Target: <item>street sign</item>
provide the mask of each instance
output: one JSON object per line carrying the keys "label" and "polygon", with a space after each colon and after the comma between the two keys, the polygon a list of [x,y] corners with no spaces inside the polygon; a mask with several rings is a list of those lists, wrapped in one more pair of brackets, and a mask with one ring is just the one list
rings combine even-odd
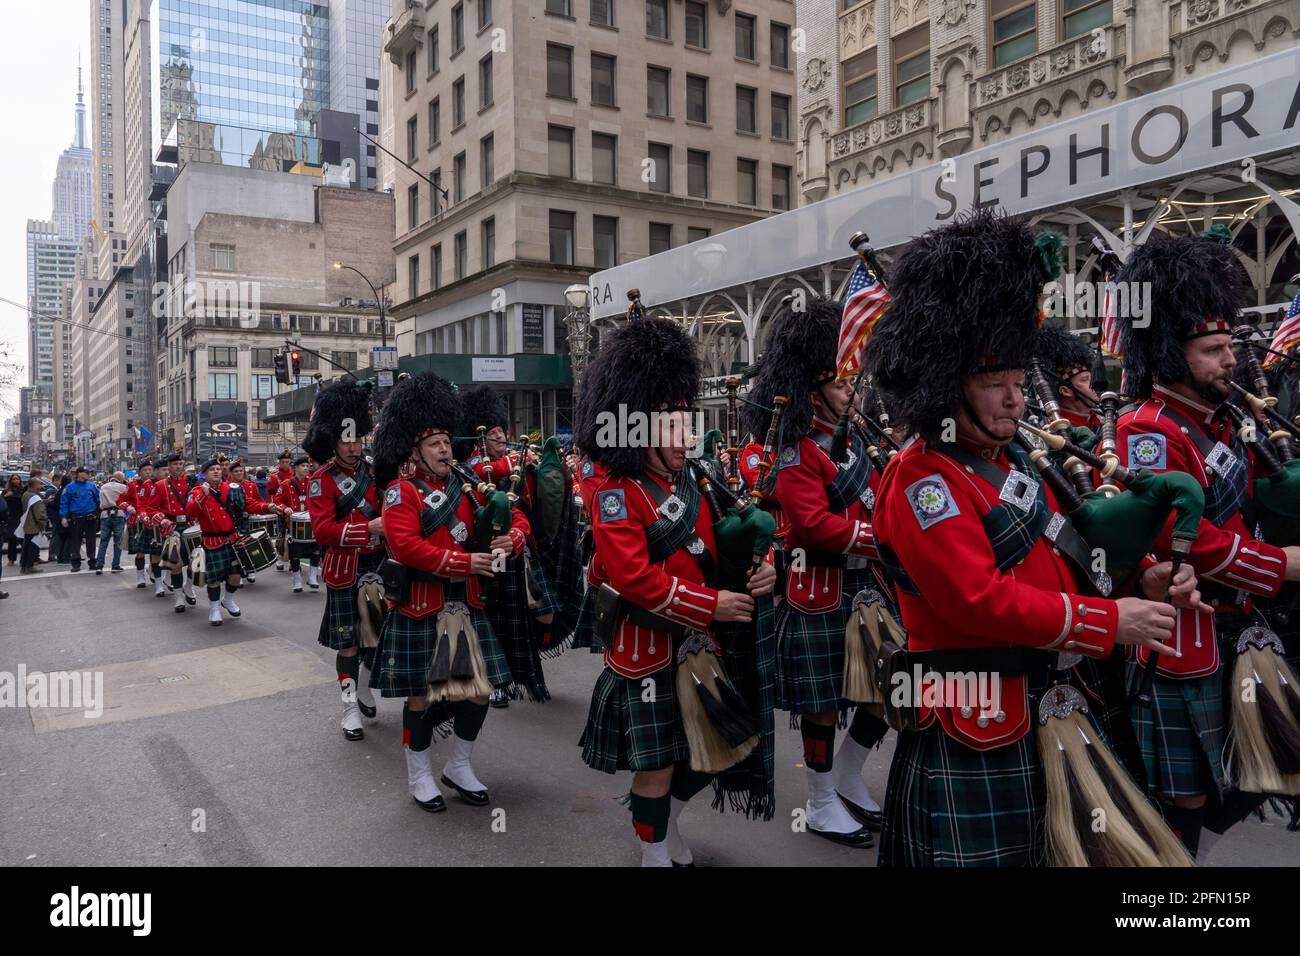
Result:
{"label": "street sign", "polygon": [[504,358],[474,357],[471,360],[471,380],[475,382],[496,381],[513,382],[515,378],[514,357]]}
{"label": "street sign", "polygon": [[379,387],[384,388],[392,387],[394,378],[392,370],[386,369],[382,369],[378,371],[378,383]]}
{"label": "street sign", "polygon": [[398,366],[397,346],[372,347],[372,368],[379,369],[396,370]]}

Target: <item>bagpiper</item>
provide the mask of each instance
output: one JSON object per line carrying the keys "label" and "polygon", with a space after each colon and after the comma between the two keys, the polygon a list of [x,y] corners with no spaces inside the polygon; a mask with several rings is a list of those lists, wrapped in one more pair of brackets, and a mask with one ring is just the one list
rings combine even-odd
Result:
{"label": "bagpiper", "polygon": [[[1134,700],[1130,711],[1142,751],[1149,790],[1162,801],[1166,818],[1194,856],[1209,809],[1220,819],[1230,783],[1224,764],[1226,717],[1223,684],[1224,659],[1246,627],[1258,622],[1252,600],[1276,597],[1284,582],[1300,580],[1300,547],[1278,547],[1260,540],[1245,516],[1253,501],[1259,463],[1235,432],[1228,399],[1236,363],[1231,330],[1244,300],[1244,275],[1230,245],[1203,237],[1152,238],[1129,253],[1117,281],[1148,288],[1148,313],[1118,315],[1127,388],[1137,403],[1120,416],[1117,431],[1118,455],[1129,468],[1187,472],[1204,487],[1206,508],[1187,561],[1205,581],[1205,595],[1214,612],[1180,610],[1174,645],[1180,655],[1158,659],[1149,707]],[[1138,688],[1146,654],[1130,662],[1130,687]],[[1158,557],[1170,554],[1171,536],[1168,529],[1158,543]]]}
{"label": "bagpiper", "polygon": [[[279,482],[275,500],[284,510],[286,516],[296,512],[307,511],[310,467],[310,458],[306,455],[299,455],[293,461],[293,473],[289,478]],[[318,578],[320,554],[318,545],[310,553],[305,578],[307,586],[313,590],[319,590]],[[289,565],[291,573],[291,588],[294,593],[302,593],[304,576],[300,557],[290,552]]]}
{"label": "bagpiper", "polygon": [[523,552],[527,526],[520,510],[512,509],[508,531],[486,541],[476,510],[482,507],[468,472],[456,473],[451,443],[460,418],[460,403],[450,383],[430,372],[399,380],[388,397],[375,438],[375,478],[384,491],[383,524],[391,559],[385,574],[395,606],[384,618],[371,685],[385,697],[405,698],[402,724],[410,793],[421,809],[437,813],[447,808],[430,766],[432,733],[450,728],[454,741],[440,780],[473,807],[490,803],[489,791],[472,770],[471,756],[487,713],[490,691],[511,684],[512,676],[485,610],[486,587],[503,557]]}
{"label": "bagpiper", "polygon": [[[296,473],[297,467],[290,449],[284,448],[278,457],[276,470],[267,477],[266,488],[266,499],[271,502],[276,500],[282,486],[292,480]],[[276,562],[276,571],[284,571],[284,563],[277,549]],[[297,590],[301,590],[300,584]]]}
{"label": "bagpiper", "polygon": [[370,673],[367,663],[359,658],[358,619],[358,582],[364,575],[376,573],[384,557],[380,497],[362,443],[373,427],[370,411],[370,390],[351,380],[341,380],[319,391],[303,447],[308,454],[323,465],[309,479],[307,504],[315,540],[324,550],[323,575],[327,590],[325,608],[318,635],[320,645],[336,650],[336,669],[343,696],[342,728],[345,739],[356,742],[364,737],[362,717],[372,719],[378,714],[370,688]]}
{"label": "bagpiper", "polygon": [[[182,529],[188,524],[189,519],[186,511],[190,488],[184,472],[184,458],[178,453],[174,453],[166,458],[167,473],[153,482],[151,493],[147,500],[147,507],[159,537],[164,539],[175,531]],[[175,598],[175,612],[180,613],[198,602],[187,566],[171,572],[170,586]],[[157,574],[155,596],[162,596],[164,592],[161,575]]]}
{"label": "bagpiper", "polygon": [[128,482],[127,491],[119,498],[119,504],[127,513],[128,549],[134,556],[137,579],[136,587],[142,589],[148,586],[150,575],[146,570],[146,560],[150,563],[153,578],[160,595],[163,588],[159,558],[161,554],[161,541],[147,519],[148,508],[146,502],[152,490],[154,468],[151,458],[145,457],[137,463],[137,475]]}
{"label": "bagpiper", "polygon": [[[575,440],[607,476],[593,492],[592,515],[595,552],[592,583],[607,602],[597,629],[605,665],[595,687],[581,744],[586,765],[609,774],[623,769],[633,772],[630,799],[633,829],[641,842],[643,866],[692,865],[692,855],[677,826],[685,803],[709,785],[716,770],[706,772],[701,746],[691,747],[703,725],[683,715],[712,690],[678,686],[682,676],[699,681],[691,661],[706,663],[705,675],[717,676],[719,647],[712,633],[717,623],[752,621],[756,595],[770,594],[776,575],[768,562],[750,575],[748,592],[714,589],[708,582],[718,558],[712,517],[692,468],[687,463],[689,405],[698,391],[700,374],[695,344],[676,322],[638,317],[610,333],[586,372],[576,412]],[[726,759],[739,763],[742,746]]]}
{"label": "bagpiper", "polygon": [[[844,464],[835,464],[830,455],[835,426],[853,398],[854,381],[837,381],[836,359],[842,312],[838,302],[817,298],[798,310],[789,299],[774,320],[745,411],[745,428],[757,437],[767,433],[770,415],[766,410],[776,395],[788,398],[781,431],[792,438],[781,448],[773,501],[782,514],[784,558],[787,566],[782,605],[778,613],[777,704],[801,730],[807,790],[806,830],[847,846],[863,848],[875,845],[871,831],[880,828],[881,812],[862,775],[867,755],[883,739],[888,726],[865,706],[858,706],[837,753],[835,746],[836,721],[854,705],[844,695],[845,631],[856,597],[874,582],[868,563],[877,556],[871,521],[879,475],[874,471],[860,435],[852,434]],[[742,467],[751,472],[750,458],[761,450],[751,444]]]}
{"label": "bagpiper", "polygon": [[1098,395],[1093,387],[1092,372],[1094,353],[1082,339],[1067,330],[1045,321],[1040,327],[1038,335],[1037,358],[1055,395],[1062,417],[1073,426],[1095,432],[1099,423],[1097,412]]}
{"label": "bagpiper", "polygon": [[[1173,633],[1174,609],[1159,602],[1170,576],[1170,566],[1143,568],[1140,588],[1151,600],[1099,596],[1110,585],[1088,569],[1089,552],[1016,436],[1025,408],[1025,370],[1034,352],[1040,289],[1053,275],[1025,225],[983,210],[920,236],[900,254],[891,275],[892,309],[882,317],[867,348],[868,367],[893,419],[916,436],[891,462],[878,489],[874,528],[879,554],[896,587],[907,647],[883,676],[901,728],[891,764],[878,863],[883,866],[1017,866],[1123,860],[1187,864],[1185,854],[1106,747],[1076,689],[1063,678],[1074,660],[1056,653],[1104,657],[1118,643],[1165,651],[1160,641]],[[1066,779],[1096,781],[1083,800],[1107,800],[1112,785],[1133,798],[1127,811],[1113,810],[1103,833],[1076,828],[1076,818],[1092,821],[1091,802],[1071,805]],[[1174,584],[1175,599],[1197,604],[1194,577],[1185,567]],[[983,691],[961,681],[963,674],[984,675]]]}

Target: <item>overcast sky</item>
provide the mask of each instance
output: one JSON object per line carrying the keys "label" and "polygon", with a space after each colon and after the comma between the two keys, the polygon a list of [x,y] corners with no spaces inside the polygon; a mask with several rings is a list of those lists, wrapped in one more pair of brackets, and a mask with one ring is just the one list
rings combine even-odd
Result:
{"label": "overcast sky", "polygon": [[[74,139],[78,56],[80,52],[87,95],[87,146],[95,120],[90,108],[90,0],[6,0],[0,4],[0,123],[5,148],[0,149],[0,282],[0,297],[22,304],[24,309],[0,300],[0,351],[13,356],[23,367],[19,384],[27,384],[26,281],[26,220],[52,217],[52,186],[58,157]],[[17,414],[17,388],[0,391],[0,418]]]}

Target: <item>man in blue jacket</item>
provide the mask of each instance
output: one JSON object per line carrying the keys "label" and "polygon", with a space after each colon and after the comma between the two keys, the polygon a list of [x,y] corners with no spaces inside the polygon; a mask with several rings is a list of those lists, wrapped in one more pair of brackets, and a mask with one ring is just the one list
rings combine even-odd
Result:
{"label": "man in blue jacket", "polygon": [[60,520],[70,539],[70,553],[73,573],[79,571],[81,563],[81,545],[85,544],[87,560],[91,570],[96,570],[96,535],[99,518],[99,490],[89,479],[89,470],[82,466],[77,468],[75,479],[64,488],[60,502]]}

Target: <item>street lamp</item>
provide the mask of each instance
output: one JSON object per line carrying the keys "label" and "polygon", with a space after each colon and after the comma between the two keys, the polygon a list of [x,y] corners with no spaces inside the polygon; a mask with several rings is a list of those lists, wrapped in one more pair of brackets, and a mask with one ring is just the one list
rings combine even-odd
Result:
{"label": "street lamp", "polygon": [[576,283],[565,289],[564,296],[570,310],[565,317],[566,336],[569,347],[574,381],[574,396],[576,400],[582,374],[588,359],[591,341],[591,324],[590,313],[588,309],[589,291],[585,284]]}
{"label": "street lamp", "polygon": [[334,261],[331,266],[336,270],[349,270],[354,272],[362,278],[372,290],[379,307],[379,318],[381,327],[382,345],[387,348],[386,326],[383,300],[375,286],[367,276],[356,268],[338,261]]}
{"label": "street lamp", "polygon": [[108,462],[106,468],[107,470],[111,470],[113,466],[115,457],[115,450],[113,440],[113,432],[114,426],[110,423],[106,428],[108,434],[107,451]]}

